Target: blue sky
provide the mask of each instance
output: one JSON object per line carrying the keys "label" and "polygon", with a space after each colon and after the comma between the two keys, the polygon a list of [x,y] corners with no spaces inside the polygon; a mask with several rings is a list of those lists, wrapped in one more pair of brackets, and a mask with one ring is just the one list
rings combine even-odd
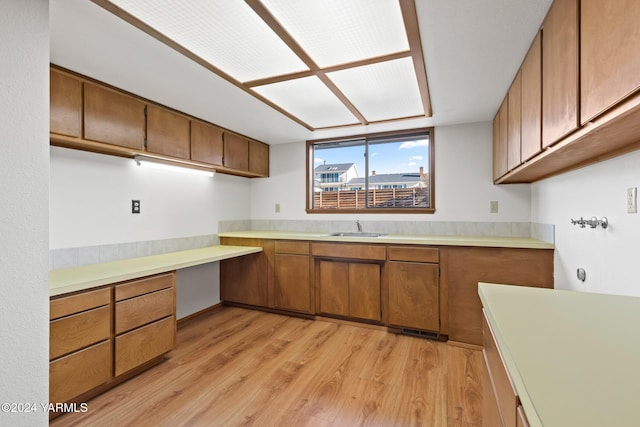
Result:
{"label": "blue sky", "polygon": [[[369,174],[374,169],[377,174],[394,173],[418,172],[421,165],[428,172],[428,139],[410,141],[369,145],[370,160],[369,165]],[[324,163],[355,163],[360,176],[364,176],[365,172],[364,159],[364,145],[352,147],[340,147],[317,150],[314,157],[314,167]]]}

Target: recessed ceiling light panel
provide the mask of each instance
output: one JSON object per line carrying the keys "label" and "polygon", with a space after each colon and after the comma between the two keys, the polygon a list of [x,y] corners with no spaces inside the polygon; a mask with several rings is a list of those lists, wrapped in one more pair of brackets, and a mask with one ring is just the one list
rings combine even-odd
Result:
{"label": "recessed ceiling light panel", "polygon": [[359,122],[337,97],[315,76],[311,76],[252,88],[254,91],[293,114],[314,128],[354,124]]}
{"label": "recessed ceiling light panel", "polygon": [[116,5],[162,34],[206,61],[214,65],[228,75],[240,82],[308,70],[308,68],[243,0],[219,0],[211,1],[189,0],[110,0]]}
{"label": "recessed ceiling light panel", "polygon": [[408,57],[330,73],[326,74],[363,115],[369,121],[376,121],[417,116],[425,114],[413,65],[412,59]]}
{"label": "recessed ceiling light panel", "polygon": [[391,0],[305,0],[301,1],[281,0],[262,0],[262,2],[278,21],[321,68],[399,52],[407,51],[409,47],[399,2]]}

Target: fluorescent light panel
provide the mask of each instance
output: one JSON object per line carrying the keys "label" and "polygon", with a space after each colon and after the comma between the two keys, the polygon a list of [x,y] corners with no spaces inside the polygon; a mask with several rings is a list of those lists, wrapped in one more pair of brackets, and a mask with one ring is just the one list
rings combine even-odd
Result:
{"label": "fluorescent light panel", "polygon": [[386,0],[262,0],[263,4],[269,9],[279,22],[321,68],[409,50],[409,46],[398,1]]}
{"label": "fluorescent light panel", "polygon": [[153,28],[240,82],[308,70],[308,68],[243,0],[217,0],[213,1],[191,0],[110,0],[115,4]]}
{"label": "fluorescent light panel", "polygon": [[299,118],[315,128],[338,125],[357,124],[357,120],[353,115],[335,95],[315,76],[297,79],[252,88],[254,91],[285,109],[292,112]]}
{"label": "fluorescent light panel", "polygon": [[363,115],[369,121],[378,121],[393,118],[417,116],[425,114],[411,57],[398,59],[339,71],[327,74],[329,77]]}
{"label": "fluorescent light panel", "polygon": [[138,166],[149,168],[156,169],[173,172],[212,177],[214,176],[215,172],[192,168],[187,166],[181,166],[173,164],[168,163],[162,160],[147,157],[143,156],[135,156],[134,160]]}

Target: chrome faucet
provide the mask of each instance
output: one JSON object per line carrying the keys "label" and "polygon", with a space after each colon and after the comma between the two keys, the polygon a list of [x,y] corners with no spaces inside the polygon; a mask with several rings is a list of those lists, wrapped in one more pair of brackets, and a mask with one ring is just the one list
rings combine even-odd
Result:
{"label": "chrome faucet", "polygon": [[358,232],[363,232],[362,226],[359,221],[360,220],[356,220],[356,224]]}

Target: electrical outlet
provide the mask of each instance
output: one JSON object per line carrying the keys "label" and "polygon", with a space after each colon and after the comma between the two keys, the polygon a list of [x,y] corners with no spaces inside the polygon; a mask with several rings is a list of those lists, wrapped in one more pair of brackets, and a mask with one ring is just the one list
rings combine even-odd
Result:
{"label": "electrical outlet", "polygon": [[627,189],[627,213],[637,213],[637,187],[632,187]]}
{"label": "electrical outlet", "polygon": [[140,200],[132,200],[131,206],[131,210],[132,214],[140,214],[141,210],[141,204]]}
{"label": "electrical outlet", "polygon": [[499,206],[498,205],[498,201],[490,201],[490,213],[498,213]]}

